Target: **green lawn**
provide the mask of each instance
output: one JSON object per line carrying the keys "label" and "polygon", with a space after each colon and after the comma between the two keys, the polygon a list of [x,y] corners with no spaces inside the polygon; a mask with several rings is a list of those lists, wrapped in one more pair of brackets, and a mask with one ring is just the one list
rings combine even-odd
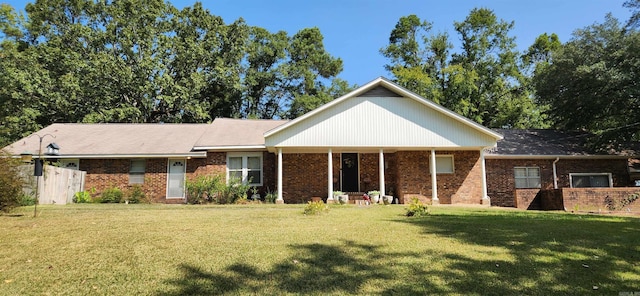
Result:
{"label": "green lawn", "polygon": [[61,206],[40,206],[38,218],[32,218],[33,207],[17,209],[25,216],[0,216],[0,295],[109,295],[304,294],[373,294],[394,295],[423,294],[504,295],[599,294],[616,295],[620,292],[640,292],[640,219],[636,218],[473,208],[432,207],[430,217],[404,218],[404,206],[334,206],[326,215],[302,216],[303,205],[196,206],[166,205],[85,204]]}

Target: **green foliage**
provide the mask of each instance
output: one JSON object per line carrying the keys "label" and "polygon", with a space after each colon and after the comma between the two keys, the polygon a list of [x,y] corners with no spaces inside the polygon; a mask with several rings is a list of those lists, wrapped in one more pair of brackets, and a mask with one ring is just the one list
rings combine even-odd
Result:
{"label": "green foliage", "polygon": [[423,203],[417,198],[412,198],[406,209],[406,211],[405,215],[409,217],[416,217],[425,216],[429,214],[427,205]]}
{"label": "green foliage", "polygon": [[199,176],[193,180],[188,180],[186,185],[187,191],[187,202],[191,204],[201,204],[208,203],[229,204],[243,202],[243,200],[247,200],[247,193],[251,190],[251,186],[246,183],[243,183],[241,179],[237,178],[231,178],[226,182],[224,175],[216,175],[208,176]]}
{"label": "green foliage", "polygon": [[269,190],[268,189],[264,199],[266,203],[275,203],[277,198],[277,193],[273,192],[272,192]]}
{"label": "green foliage", "polygon": [[223,175],[205,175],[196,177],[194,180],[187,180],[186,185],[187,203],[192,204],[201,204],[214,202],[220,193],[224,191],[224,187],[226,187],[225,181]]}
{"label": "green foliage", "polygon": [[308,215],[316,215],[326,213],[328,213],[329,209],[329,207],[321,201],[309,201],[305,206],[303,212],[303,214]]}
{"label": "green foliage", "polygon": [[627,30],[612,16],[608,15],[603,23],[593,25],[574,31],[572,39],[553,52],[551,62],[537,67],[533,81],[537,96],[540,101],[552,106],[547,112],[557,128],[561,129],[590,131],[598,136],[591,142],[604,149],[612,143],[621,145],[640,138],[638,124],[640,120],[640,113],[636,112],[638,105],[637,98],[640,91],[639,77],[640,61],[640,32],[636,30]]}
{"label": "green foliage", "polygon": [[167,1],[84,1],[35,1],[26,6],[26,16],[19,15],[10,5],[0,4],[0,133],[0,146],[10,143],[42,127],[55,122],[149,122],[209,122],[217,117],[250,118],[293,118],[350,90],[347,83],[335,77],[342,71],[342,60],[330,55],[324,47],[322,34],[318,28],[305,28],[291,36],[283,31],[272,33],[263,28],[248,26],[241,18],[228,24],[198,3],[179,10]]}
{"label": "green foliage", "polygon": [[0,212],[9,212],[16,207],[21,206],[24,202],[23,186],[25,181],[20,174],[20,160],[12,158],[8,155],[4,153],[0,153],[0,179]]}
{"label": "green foliage", "polygon": [[229,178],[227,183],[222,190],[217,198],[217,203],[222,204],[235,203],[244,199],[245,201],[247,198],[247,194],[251,186],[246,183],[243,183],[241,179],[237,178]]}
{"label": "green foliage", "polygon": [[92,202],[91,194],[87,191],[79,191],[74,194],[73,201],[75,203],[88,203]]}
{"label": "green foliage", "polygon": [[148,203],[150,202],[147,197],[141,185],[139,184],[134,184],[126,193],[125,197],[128,202],[133,204],[144,203]]}
{"label": "green foliage", "polygon": [[120,189],[116,187],[111,187],[106,189],[101,193],[100,198],[100,202],[103,203],[119,203],[123,201],[123,197],[124,195],[121,189]]}
{"label": "green foliage", "polygon": [[397,83],[441,105],[488,127],[534,128],[544,128],[549,126],[543,113],[546,107],[535,103],[529,89],[529,81],[524,75],[524,66],[519,63],[519,58],[514,39],[508,35],[514,24],[500,19],[490,10],[482,8],[472,10],[464,21],[454,23],[454,28],[460,37],[461,51],[452,53],[453,46],[448,34],[440,33],[431,33],[432,24],[421,20],[415,15],[402,17],[391,32],[388,45],[379,51],[391,61],[384,67],[393,74]]}

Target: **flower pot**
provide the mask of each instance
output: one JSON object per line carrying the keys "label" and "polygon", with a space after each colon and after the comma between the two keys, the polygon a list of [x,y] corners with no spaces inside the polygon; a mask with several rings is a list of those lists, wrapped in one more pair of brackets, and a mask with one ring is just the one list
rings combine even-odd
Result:
{"label": "flower pot", "polygon": [[349,196],[347,195],[339,195],[339,201],[341,204],[345,204],[348,203]]}
{"label": "flower pot", "polygon": [[372,205],[373,204],[377,204],[379,201],[379,197],[381,196],[377,195],[371,195],[370,197]]}
{"label": "flower pot", "polygon": [[390,204],[392,203],[394,198],[392,198],[394,197],[390,195],[387,195],[383,196],[383,201],[385,205]]}

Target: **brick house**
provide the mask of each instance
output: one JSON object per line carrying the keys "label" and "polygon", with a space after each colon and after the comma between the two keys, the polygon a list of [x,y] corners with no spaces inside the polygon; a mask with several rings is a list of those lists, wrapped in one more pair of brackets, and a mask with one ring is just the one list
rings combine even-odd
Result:
{"label": "brick house", "polygon": [[[95,188],[97,192],[113,186],[125,189],[136,184],[141,185],[147,195],[160,202],[175,203],[185,202],[184,182],[199,175],[221,174],[240,177],[257,187],[262,194],[268,191],[277,192],[278,202],[297,203],[316,197],[331,201],[333,191],[349,192],[353,198],[373,189],[394,196],[402,203],[414,197],[431,203],[452,204],[490,204],[506,206],[516,206],[516,195],[550,186],[546,178],[555,158],[541,157],[534,153],[507,153],[509,141],[501,141],[504,133],[510,138],[512,134],[509,130],[496,131],[489,129],[419,96],[383,78],[378,78],[342,97],[336,99],[294,120],[251,120],[218,118],[210,124],[53,124],[35,133],[39,135],[52,134],[60,148],[59,162],[64,166],[86,171],[85,188]],[[629,181],[622,171],[626,168],[622,157],[603,158],[598,173],[610,172],[610,186],[626,185]],[[26,150],[37,155],[38,137],[26,137],[6,147],[11,154],[19,154]],[[582,170],[565,169],[572,175],[560,180],[562,185],[581,179],[575,173],[588,173],[592,158],[584,154],[589,163],[575,162],[579,158],[562,160],[562,165],[574,163],[586,167]],[[538,168],[540,187],[520,188],[522,181],[538,185],[533,178],[521,179],[521,174],[529,176],[535,173],[534,167]]]}

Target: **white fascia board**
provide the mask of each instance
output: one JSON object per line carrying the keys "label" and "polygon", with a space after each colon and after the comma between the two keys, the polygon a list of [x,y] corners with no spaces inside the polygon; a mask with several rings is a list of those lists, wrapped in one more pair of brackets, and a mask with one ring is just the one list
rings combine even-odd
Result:
{"label": "white fascia board", "polygon": [[485,154],[485,159],[558,159],[556,158],[563,159],[624,159],[633,158],[633,156],[609,155],[505,155],[489,154]]}
{"label": "white fascia board", "polygon": [[266,146],[264,145],[240,145],[238,146],[199,146],[192,148],[195,150],[216,151],[247,151],[266,150]]}
{"label": "white fascia board", "polygon": [[[126,158],[206,158],[206,152],[199,152],[197,153],[187,153],[165,154],[75,154],[63,155],[55,156],[43,155],[43,158],[72,159],[103,159]],[[33,158],[38,158],[38,156],[34,154]]]}

